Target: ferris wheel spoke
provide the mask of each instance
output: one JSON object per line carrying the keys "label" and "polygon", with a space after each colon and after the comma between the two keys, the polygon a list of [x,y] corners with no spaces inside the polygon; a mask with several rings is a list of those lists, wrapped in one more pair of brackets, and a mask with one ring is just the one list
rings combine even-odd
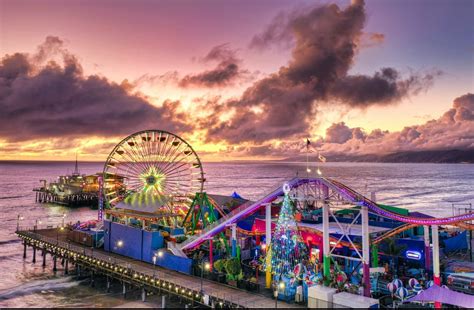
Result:
{"label": "ferris wheel spoke", "polygon": [[[116,153],[118,154],[125,160],[123,161],[119,160],[113,157],[117,162],[118,162],[119,166],[115,165],[117,166],[117,170],[120,169],[120,166],[126,166],[131,168],[132,166],[130,160],[130,158],[127,153],[127,156],[123,155],[125,154],[125,152],[121,154],[120,153]],[[137,173],[139,172],[134,166],[133,169],[136,174]]]}
{"label": "ferris wheel spoke", "polygon": [[[185,154],[186,148],[185,149],[180,151],[181,152],[177,154],[173,160],[168,163],[164,168],[163,166],[163,172],[166,172],[171,165],[180,163],[184,160],[188,160],[193,153],[191,152],[190,152],[187,154]],[[181,154],[181,158],[178,159],[178,155],[179,157]]]}
{"label": "ferris wheel spoke", "polygon": [[162,162],[165,154],[167,150],[166,148],[167,146],[167,142],[169,138],[169,135],[164,135],[160,133],[160,134],[157,140],[157,147],[156,149],[157,151],[154,157],[154,160],[155,164],[159,171],[161,171],[161,168],[163,164]]}
{"label": "ferris wheel spoke", "polygon": [[138,180],[138,177],[142,172],[140,167],[138,167],[131,163],[128,163],[123,166],[124,169],[119,170],[118,172],[122,175],[128,177],[129,179],[133,179],[137,178]]}
{"label": "ferris wheel spoke", "polygon": [[149,167],[147,165],[143,160],[143,155],[139,153],[138,144],[133,136],[131,139],[132,141],[127,142],[128,146],[128,149],[130,154],[133,159],[133,161],[135,164],[140,166],[142,172],[148,170]]}
{"label": "ferris wheel spoke", "polygon": [[170,143],[168,143],[169,139],[166,142],[166,150],[163,156],[160,167],[160,170],[162,170],[165,165],[166,167],[166,165],[169,160],[170,156],[174,150],[174,143],[176,142],[176,138],[174,136],[172,140]]}
{"label": "ferris wheel spoke", "polygon": [[[163,168],[163,173],[166,173],[164,174],[171,172],[178,166],[184,166],[189,165],[191,166],[187,169],[191,169],[192,171],[192,163],[184,158],[179,161],[171,163],[164,169]],[[184,162],[182,161],[185,160]]]}
{"label": "ferris wheel spoke", "polygon": [[134,153],[137,157],[138,158],[140,163],[145,167],[145,171],[149,169],[148,163],[147,163],[144,155],[142,152],[140,145],[135,139],[135,137],[132,137],[132,142],[135,144],[132,146],[130,146]]}
{"label": "ferris wheel spoke", "polygon": [[[179,143],[178,145],[174,146],[174,150],[173,151],[169,156],[170,159],[165,164],[163,168],[161,169],[166,170],[166,168],[169,164],[177,161],[178,157],[183,155],[188,146],[187,145],[186,143],[182,141],[178,141]],[[184,145],[184,149],[183,147]]]}
{"label": "ferris wheel spoke", "polygon": [[164,154],[166,149],[166,141],[168,140],[169,136],[170,135],[166,135],[166,136],[161,133],[160,133],[158,138],[158,142],[157,147],[158,145],[158,151],[156,155],[157,160],[155,161],[157,162],[159,166],[161,166],[161,162],[163,159]]}
{"label": "ferris wheel spoke", "polygon": [[175,170],[171,171],[166,174],[167,178],[170,178],[178,176],[183,172],[185,172],[187,170],[185,167],[181,169],[177,168]]}
{"label": "ferris wheel spoke", "polygon": [[128,152],[128,148],[124,147],[126,148],[122,148],[123,153],[118,153],[119,155],[125,159],[125,161],[120,163],[130,167],[130,169],[134,170],[135,173],[140,174],[142,170],[142,168],[136,166],[137,162],[137,160],[129,150]]}
{"label": "ferris wheel spoke", "polygon": [[174,139],[170,144],[169,147],[170,150],[167,154],[164,161],[163,165],[162,170],[164,170],[166,166],[175,161],[176,155],[179,156],[180,153],[179,152],[180,149],[184,143],[182,141]]}
{"label": "ferris wheel spoke", "polygon": [[148,147],[148,143],[149,141],[147,132],[145,132],[145,137],[141,136],[141,139],[139,143],[137,144],[139,152],[142,156],[146,164],[149,168],[153,166],[150,160],[150,151]]}
{"label": "ferris wheel spoke", "polygon": [[166,171],[166,175],[172,175],[177,171],[183,171],[190,170],[190,167],[188,167],[189,163],[180,163],[182,164],[174,165],[167,170],[169,171]]}

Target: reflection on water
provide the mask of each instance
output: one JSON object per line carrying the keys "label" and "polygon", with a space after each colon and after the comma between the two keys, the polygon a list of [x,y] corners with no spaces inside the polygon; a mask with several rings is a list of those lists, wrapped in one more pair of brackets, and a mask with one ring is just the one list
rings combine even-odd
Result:
{"label": "reflection on water", "polygon": [[[22,246],[13,234],[17,224],[17,215],[21,213],[24,218],[21,226],[32,226],[37,218],[45,225],[56,225],[62,222],[62,215],[66,212],[66,222],[96,218],[96,212],[87,208],[69,209],[64,207],[39,204],[35,204],[32,188],[39,186],[39,179],[53,180],[58,176],[72,171],[74,167],[73,163],[0,163],[0,247],[0,307],[111,307],[123,305],[127,303],[117,292],[106,294],[104,289],[92,288],[69,277],[63,277],[59,271],[55,277],[50,268],[42,269],[41,263],[31,264],[31,251],[25,262],[22,257]],[[334,178],[370,197],[370,192],[375,191],[379,202],[392,205],[404,207],[437,216],[448,216],[452,214],[452,203],[474,203],[474,165],[450,164],[396,164],[362,163],[324,163],[319,166],[324,176]],[[254,200],[259,198],[296,175],[306,176],[306,164],[278,163],[204,163],[204,170],[207,178],[206,192],[228,195],[236,190],[241,196]],[[102,165],[98,163],[80,163],[81,173],[95,173],[102,170]]]}

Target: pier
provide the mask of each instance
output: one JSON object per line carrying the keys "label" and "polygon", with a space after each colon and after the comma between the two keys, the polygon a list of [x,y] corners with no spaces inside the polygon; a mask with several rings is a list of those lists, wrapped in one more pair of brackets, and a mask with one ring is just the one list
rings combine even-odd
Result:
{"label": "pier", "polygon": [[98,193],[83,193],[63,195],[59,195],[46,189],[42,188],[36,188],[32,190],[35,192],[35,202],[42,203],[51,203],[69,206],[93,206],[97,205],[98,199]]}
{"label": "pier", "polygon": [[[64,274],[68,274],[73,269],[77,275],[88,274],[92,286],[96,277],[101,276],[105,277],[107,281],[107,289],[109,289],[112,281],[118,281],[122,286],[122,292],[124,296],[133,288],[141,290],[141,298],[144,303],[148,295],[152,294],[162,296],[162,308],[166,306],[167,299],[174,298],[187,307],[234,308],[275,308],[275,300],[264,295],[252,293],[205,279],[169,270],[147,263],[115,254],[99,249],[87,247],[67,240],[67,233],[59,228],[50,228],[48,229],[19,229],[16,233],[23,242],[23,259],[28,258],[28,247],[32,248],[32,262],[36,263],[38,259],[42,259],[42,266],[46,266],[48,253],[53,262],[53,271],[57,271],[58,259],[62,262],[64,269]],[[303,308],[303,306],[278,301],[278,305],[285,308]]]}

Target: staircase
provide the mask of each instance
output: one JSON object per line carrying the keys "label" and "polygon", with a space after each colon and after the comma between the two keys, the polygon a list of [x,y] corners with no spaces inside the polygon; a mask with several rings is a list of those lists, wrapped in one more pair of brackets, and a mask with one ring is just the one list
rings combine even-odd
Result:
{"label": "staircase", "polygon": [[178,245],[174,242],[168,242],[167,245],[168,249],[173,255],[181,257],[187,257],[186,255],[179,245]]}

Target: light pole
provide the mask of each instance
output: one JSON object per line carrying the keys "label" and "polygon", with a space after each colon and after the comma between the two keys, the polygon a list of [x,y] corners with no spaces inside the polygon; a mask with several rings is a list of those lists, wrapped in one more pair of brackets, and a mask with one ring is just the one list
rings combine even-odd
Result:
{"label": "light pole", "polygon": [[34,231],[36,232],[38,224],[42,224],[41,220],[37,219],[35,221]]}
{"label": "light pole", "polygon": [[19,231],[19,225],[20,221],[24,219],[20,214],[18,214],[17,221],[17,231]]}
{"label": "light pole", "polygon": [[155,254],[152,259],[153,261],[154,269],[153,273],[153,277],[155,277],[156,271],[156,261],[157,257]]}
{"label": "light pole", "polygon": [[58,228],[57,231],[57,244],[59,244],[59,233],[61,230],[61,233],[64,229],[64,227],[62,226]]}
{"label": "light pole", "polygon": [[282,281],[277,284],[276,280],[274,286],[275,291],[274,289],[275,304],[275,308],[279,307],[278,306],[277,303],[278,301],[279,289],[284,290],[285,288],[285,283]]}
{"label": "light pole", "polygon": [[[157,252],[157,258],[161,259],[163,256],[163,252],[164,251],[160,250]],[[156,261],[156,255],[154,259],[154,265]],[[154,267],[156,270],[156,265]]]}
{"label": "light pole", "polygon": [[205,264],[203,260],[201,260],[201,287],[200,291],[202,296],[203,292],[203,281],[204,269],[208,270],[210,269],[210,265],[207,261]]}
{"label": "light pole", "polygon": [[62,220],[62,227],[66,226],[64,224],[64,223],[66,215],[66,213],[63,213]]}

